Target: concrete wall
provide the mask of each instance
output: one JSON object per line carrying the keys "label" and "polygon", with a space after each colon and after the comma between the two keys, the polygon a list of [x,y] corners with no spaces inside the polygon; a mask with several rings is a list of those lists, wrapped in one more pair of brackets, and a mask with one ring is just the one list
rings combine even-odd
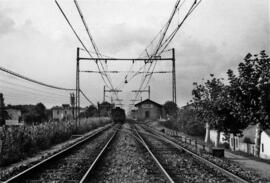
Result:
{"label": "concrete wall", "polygon": [[[261,142],[260,153],[260,157],[266,159],[270,159],[270,137],[267,133],[263,131],[261,134]],[[263,145],[263,149],[262,147]]]}

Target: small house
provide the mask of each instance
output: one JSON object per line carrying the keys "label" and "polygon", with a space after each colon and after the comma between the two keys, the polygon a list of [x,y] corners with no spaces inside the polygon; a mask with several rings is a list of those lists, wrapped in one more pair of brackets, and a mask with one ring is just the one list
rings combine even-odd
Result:
{"label": "small house", "polygon": [[138,108],[137,109],[136,116],[138,120],[155,120],[159,119],[163,117],[163,106],[149,99],[144,100],[134,105]]}
{"label": "small house", "polygon": [[22,120],[22,115],[21,110],[12,108],[8,108],[4,110],[6,111],[8,116],[6,120],[5,119],[5,124],[10,126],[13,125],[11,126],[16,125],[22,125],[24,124]]}
{"label": "small house", "polygon": [[74,110],[74,108],[67,104],[63,104],[62,106],[58,106],[52,107],[52,114],[53,120],[61,121],[62,120],[69,120],[73,119],[74,113],[75,108]]}

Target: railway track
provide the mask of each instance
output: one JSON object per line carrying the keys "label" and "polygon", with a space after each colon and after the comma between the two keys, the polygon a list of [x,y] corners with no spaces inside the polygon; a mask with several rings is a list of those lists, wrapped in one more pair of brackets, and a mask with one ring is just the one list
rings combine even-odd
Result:
{"label": "railway track", "polygon": [[97,160],[95,164],[89,171],[87,175],[84,180],[84,182],[89,182],[93,183],[102,182],[156,182],[163,183],[169,182],[166,176],[164,176],[155,162],[150,155],[146,150],[140,139],[135,135],[133,131],[128,124],[124,124],[117,134],[113,141],[108,145],[108,147]]}
{"label": "railway track", "polygon": [[115,136],[118,130],[119,125],[114,125],[114,126],[101,129],[95,132],[86,138],[82,140],[52,156],[29,168],[24,171],[5,181],[7,183],[14,183],[43,182],[66,182],[64,183],[84,182],[86,176],[93,165],[100,155],[112,140]]}
{"label": "railway track", "polygon": [[[206,159],[201,157],[182,146],[174,142],[170,139],[156,132],[149,128],[143,127],[136,125],[138,135],[144,140],[146,145],[155,153],[157,157],[160,161],[164,168],[171,177],[174,182],[208,182],[209,179],[212,182],[234,182],[247,183],[249,182],[236,175],[213,163]],[[190,161],[189,163],[185,164],[180,161],[178,161],[182,159],[184,161],[189,159]],[[192,176],[197,178],[195,180],[189,179],[193,177]],[[188,170],[193,170],[190,172],[184,173]],[[201,173],[202,177],[198,177]],[[172,165],[175,167],[173,169]],[[177,165],[180,164],[180,166]]]}

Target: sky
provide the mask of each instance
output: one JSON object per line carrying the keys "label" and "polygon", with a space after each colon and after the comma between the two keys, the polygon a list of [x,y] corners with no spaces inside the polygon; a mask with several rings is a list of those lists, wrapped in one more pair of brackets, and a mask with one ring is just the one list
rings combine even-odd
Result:
{"label": "sky", "polygon": [[[219,77],[226,77],[226,70],[231,69],[235,70],[247,53],[257,54],[262,50],[266,50],[268,55],[270,54],[270,7],[269,0],[202,0],[202,2],[182,26],[168,48],[176,48],[176,72],[177,102],[178,106],[182,106],[192,99],[192,82],[200,82],[212,73]],[[53,0],[0,0],[0,66],[34,79],[54,85],[69,88],[75,88],[76,47],[82,47],[79,43]],[[157,34],[167,21],[176,1],[172,0],[78,0],[80,6],[95,41],[101,53],[113,57],[120,57],[137,58]],[[59,105],[69,102],[69,92],[58,91],[27,82],[9,75],[0,71],[0,92],[4,93],[6,104],[33,104],[41,102],[48,106]],[[151,99],[162,104],[172,99],[172,84],[171,74],[154,74],[151,80]],[[96,103],[103,101],[103,88],[104,84],[99,74],[81,73],[81,88],[91,101]],[[138,76],[124,85],[125,74],[111,74],[112,83],[121,89],[119,96],[127,108],[134,96],[133,90],[138,89],[142,76]],[[73,1],[69,0],[57,0],[76,30],[89,49],[93,50]],[[110,70],[117,70],[126,71],[130,69],[135,71],[145,63],[110,62],[106,66]],[[171,71],[171,62],[163,62],[156,65],[156,71]],[[170,28],[175,28],[185,10],[185,5],[177,12]],[[81,65],[81,70],[97,70],[95,63],[85,60]],[[89,105],[86,100],[82,99],[82,105]],[[143,99],[147,99],[147,93],[142,94]],[[105,99],[110,101],[110,95]],[[186,0],[187,5],[192,1]],[[87,56],[84,52],[80,54]],[[168,51],[166,56],[170,56]]]}

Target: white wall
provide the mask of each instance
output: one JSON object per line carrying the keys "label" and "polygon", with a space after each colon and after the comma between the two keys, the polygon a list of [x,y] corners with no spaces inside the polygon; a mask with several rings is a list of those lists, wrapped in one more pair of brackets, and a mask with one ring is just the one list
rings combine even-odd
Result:
{"label": "white wall", "polygon": [[[260,153],[260,157],[266,159],[270,159],[270,137],[267,133],[263,131],[261,134],[261,140]],[[262,152],[263,148],[262,150],[262,143],[264,146],[264,152]]]}
{"label": "white wall", "polygon": [[[210,130],[210,141],[214,143],[215,143],[217,136],[217,131],[215,130]],[[227,142],[223,139],[225,139],[224,133],[222,131],[220,134],[220,141],[219,141],[221,144]]]}

